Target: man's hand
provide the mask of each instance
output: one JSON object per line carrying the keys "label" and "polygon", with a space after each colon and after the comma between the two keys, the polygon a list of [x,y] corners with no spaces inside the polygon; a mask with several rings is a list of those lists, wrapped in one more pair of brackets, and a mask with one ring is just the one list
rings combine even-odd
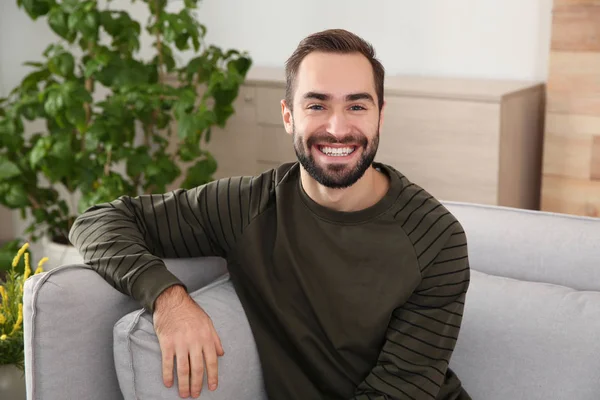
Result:
{"label": "man's hand", "polygon": [[225,355],[221,342],[210,318],[201,307],[197,305],[182,286],[173,286],[164,291],[156,300],[153,318],[154,327],[157,334],[162,355],[162,369],[164,385],[171,388],[174,379],[173,375],[174,359],[175,357],[180,397],[185,398],[191,396],[197,399],[201,393],[205,360],[206,365],[209,390],[216,390],[218,382],[218,364],[217,357]]}

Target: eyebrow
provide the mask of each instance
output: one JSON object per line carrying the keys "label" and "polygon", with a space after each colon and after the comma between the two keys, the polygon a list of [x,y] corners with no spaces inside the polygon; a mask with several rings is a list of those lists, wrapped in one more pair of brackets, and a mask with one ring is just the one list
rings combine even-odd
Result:
{"label": "eyebrow", "polygon": [[[364,92],[356,93],[349,94],[345,96],[346,101],[367,100],[374,104],[375,102],[371,94]],[[330,100],[332,96],[328,94],[318,92],[310,91],[305,93],[303,97],[305,99],[314,99],[324,101]]]}

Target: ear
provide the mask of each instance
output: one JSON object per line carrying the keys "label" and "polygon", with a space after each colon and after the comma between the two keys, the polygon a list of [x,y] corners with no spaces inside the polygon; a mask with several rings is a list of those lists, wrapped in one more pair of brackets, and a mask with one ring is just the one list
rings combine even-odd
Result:
{"label": "ear", "polygon": [[382,128],[383,127],[384,119],[384,112],[386,107],[386,102],[384,99],[380,112],[379,118],[379,122],[380,132]]}
{"label": "ear", "polygon": [[285,100],[281,100],[281,102],[282,116],[285,129],[288,134],[293,134],[293,117],[291,109],[288,107]]}

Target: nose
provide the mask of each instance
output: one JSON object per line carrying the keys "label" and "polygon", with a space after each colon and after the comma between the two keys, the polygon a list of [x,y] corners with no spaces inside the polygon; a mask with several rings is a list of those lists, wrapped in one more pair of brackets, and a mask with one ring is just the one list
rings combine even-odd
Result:
{"label": "nose", "polygon": [[333,112],[330,116],[327,129],[329,133],[339,139],[344,137],[349,134],[351,130],[351,126],[346,115],[342,112]]}

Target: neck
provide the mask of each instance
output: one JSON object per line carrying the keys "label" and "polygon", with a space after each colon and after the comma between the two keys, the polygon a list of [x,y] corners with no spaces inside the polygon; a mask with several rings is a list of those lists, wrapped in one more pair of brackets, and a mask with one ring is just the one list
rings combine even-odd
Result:
{"label": "neck", "polygon": [[334,189],[323,186],[313,179],[303,167],[301,167],[301,181],[303,189],[312,200],[323,206],[337,211],[348,212],[359,211],[372,206],[382,199],[388,191],[390,183],[388,178],[382,173],[371,166],[357,182],[348,188],[340,189]]}

